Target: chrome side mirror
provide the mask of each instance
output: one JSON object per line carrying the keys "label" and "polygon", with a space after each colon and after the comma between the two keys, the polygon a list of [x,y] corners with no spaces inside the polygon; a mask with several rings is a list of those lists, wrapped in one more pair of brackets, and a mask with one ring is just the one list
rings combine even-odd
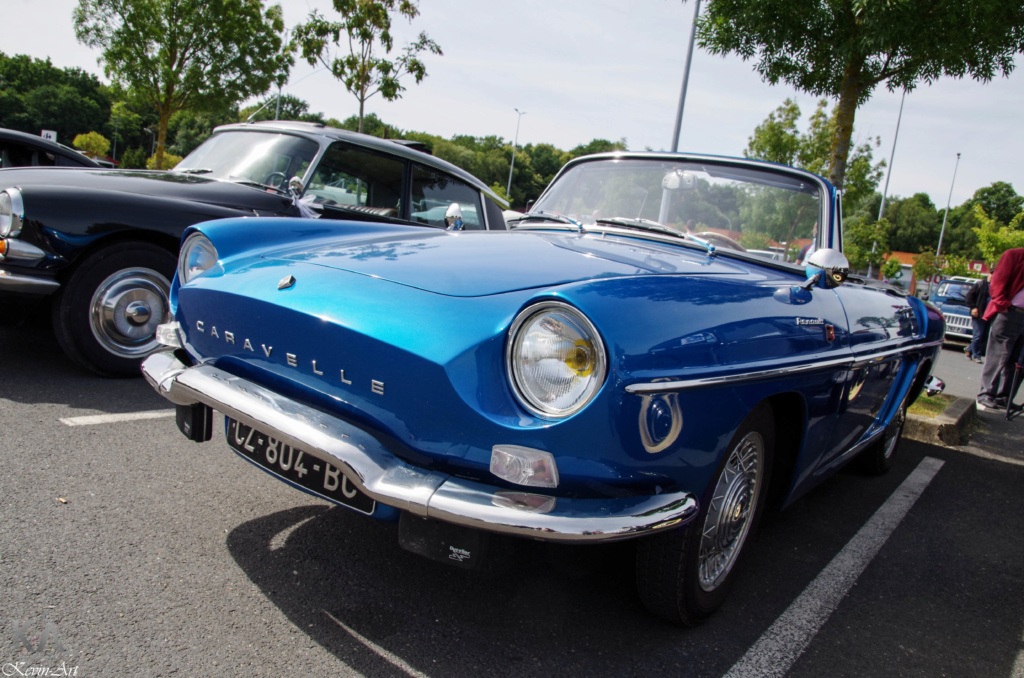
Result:
{"label": "chrome side mirror", "polygon": [[845,282],[849,275],[849,263],[846,257],[838,250],[827,248],[816,250],[807,258],[805,267],[808,283],[804,286],[808,289],[814,285],[819,284],[830,289],[838,287]]}
{"label": "chrome side mirror", "polygon": [[945,383],[941,380],[934,376],[930,376],[925,385],[925,391],[928,396],[934,396],[942,392],[945,387]]}
{"label": "chrome side mirror", "polygon": [[297,197],[301,195],[304,188],[302,180],[299,176],[293,176],[288,183],[288,187],[289,191],[293,196]]}
{"label": "chrome side mirror", "polygon": [[453,230],[458,231],[463,229],[463,216],[460,205],[458,203],[452,202],[448,207],[445,214],[445,223],[448,230]]}

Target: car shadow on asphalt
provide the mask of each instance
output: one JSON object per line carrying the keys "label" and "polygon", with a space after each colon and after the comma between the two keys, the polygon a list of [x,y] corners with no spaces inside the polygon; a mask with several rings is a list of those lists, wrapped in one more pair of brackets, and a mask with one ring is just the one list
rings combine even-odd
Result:
{"label": "car shadow on asphalt", "polygon": [[[989,494],[1005,471],[998,463],[906,441],[892,473],[879,479],[851,469],[843,471],[781,513],[770,512],[750,544],[747,564],[723,609],[695,629],[667,626],[644,611],[634,591],[631,542],[591,546],[558,545],[505,537],[492,540],[487,567],[479,571],[460,570],[401,550],[396,525],[368,520],[345,509],[318,504],[300,506],[242,523],[227,535],[227,548],[241,570],[296,627],[355,671],[367,676],[407,673],[442,676],[649,675],[653,671],[692,676],[720,676],[728,670],[824,568],[927,454],[948,459],[933,491],[907,519],[908,525],[877,558],[888,566],[852,591],[843,618],[865,616],[852,636],[844,620],[827,626],[821,635],[830,639],[804,657],[810,673],[796,666],[794,675],[810,675],[856,657],[865,671],[879,670],[879,642],[899,646],[906,628],[914,625],[914,640],[931,649],[938,665],[957,665],[967,670],[979,660],[1012,663],[1021,630],[1017,611],[966,610],[953,603],[949,590],[940,589],[935,600],[929,590],[937,580],[949,588],[979,567],[976,561],[1007,558],[992,551],[999,534],[979,535],[972,527],[986,510],[968,496],[984,488]],[[942,656],[942,642],[965,623],[991,639],[989,651]],[[1023,587],[972,575],[970,596],[989,601]],[[828,652],[828,646],[857,639],[841,661]],[[912,620],[903,620],[894,604],[904,607]],[[886,608],[885,624],[871,615]],[[915,572],[926,572],[930,578],[921,583]]]}
{"label": "car shadow on asphalt", "polygon": [[396,666],[390,656],[420,672],[435,676],[648,675],[653,661],[678,674],[680,665],[710,664],[708,675],[719,674],[740,646],[696,659],[689,655],[705,646],[709,639],[721,635],[714,622],[686,631],[650,618],[636,597],[633,576],[634,547],[630,542],[585,546],[555,545],[504,536],[490,540],[487,565],[479,571],[462,570],[404,551],[398,544],[397,524],[379,523],[353,514],[346,509],[316,505],[298,507],[242,523],[227,536],[228,551],[252,582],[303,632],[354,670],[366,676],[395,675]]}
{"label": "car shadow on asphalt", "polygon": [[0,398],[27,404],[47,404],[64,405],[89,412],[118,413],[171,409],[171,405],[151,388],[143,378],[105,378],[97,376],[76,365],[64,354],[51,330],[47,327],[32,323],[0,326],[0,355],[4,356],[3,375],[0,381]]}

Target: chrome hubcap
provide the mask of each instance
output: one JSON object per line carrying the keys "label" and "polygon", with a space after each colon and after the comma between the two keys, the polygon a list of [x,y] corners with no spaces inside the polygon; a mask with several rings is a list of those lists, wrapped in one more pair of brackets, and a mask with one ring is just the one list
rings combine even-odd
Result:
{"label": "chrome hubcap", "polygon": [[732,450],[715,488],[704,523],[699,554],[698,578],[701,588],[706,591],[713,591],[723,582],[733,567],[750,529],[751,518],[761,490],[761,472],[764,461],[764,441],[758,432],[750,432]]}
{"label": "chrome hubcap", "polygon": [[151,269],[137,268],[118,271],[107,278],[97,289],[93,295],[90,312],[90,322],[93,335],[104,348],[117,356],[127,358],[138,358],[151,352],[159,346],[155,340],[156,327],[169,317],[168,298],[170,283],[163,275]]}

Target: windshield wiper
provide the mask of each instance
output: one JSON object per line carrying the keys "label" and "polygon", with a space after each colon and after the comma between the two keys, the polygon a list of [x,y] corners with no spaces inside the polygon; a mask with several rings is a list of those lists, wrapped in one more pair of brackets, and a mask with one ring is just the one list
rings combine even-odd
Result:
{"label": "windshield wiper", "polygon": [[616,217],[612,218],[600,218],[595,220],[599,223],[604,223],[666,234],[692,241],[704,247],[709,257],[716,257],[716,248],[712,243],[689,233],[685,233],[666,226],[658,222],[641,218],[633,218]]}
{"label": "windshield wiper", "polygon": [[666,226],[656,221],[640,218],[611,217],[613,218],[598,218],[594,221],[598,223],[604,223],[642,230],[658,232],[678,237],[684,237],[684,233]]}
{"label": "windshield wiper", "polygon": [[582,232],[582,224],[560,213],[541,210],[529,212],[519,217],[509,220],[510,222],[517,223],[532,220],[539,220],[554,221],[575,226]]}
{"label": "windshield wiper", "polygon": [[279,187],[260,183],[260,182],[248,179],[234,178],[230,178],[231,182],[256,188],[268,191],[272,191],[278,194],[287,196],[290,194]]}
{"label": "windshield wiper", "polygon": [[187,174],[201,174],[212,173],[214,170],[207,168],[189,168],[185,169],[179,171]]}

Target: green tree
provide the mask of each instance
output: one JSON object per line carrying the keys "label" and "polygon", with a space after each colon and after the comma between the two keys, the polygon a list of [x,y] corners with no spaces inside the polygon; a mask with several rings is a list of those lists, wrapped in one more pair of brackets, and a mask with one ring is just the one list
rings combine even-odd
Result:
{"label": "green tree", "polygon": [[287,120],[321,123],[326,125],[326,119],[322,113],[309,113],[310,104],[297,96],[286,94],[272,94],[256,104],[241,110],[238,115],[239,119],[244,121]]}
{"label": "green tree", "polygon": [[996,264],[1001,256],[1007,249],[1024,247],[1024,212],[1018,213],[1005,225],[987,215],[982,205],[975,205],[973,209],[974,215],[979,225],[973,229],[978,237],[978,246],[982,253],[985,260],[990,267]]}
{"label": "green tree", "polygon": [[893,250],[889,244],[894,227],[885,219],[875,222],[862,222],[858,220],[851,224],[847,224],[844,230],[844,252],[853,269],[877,268],[881,267]]}
{"label": "green tree", "polygon": [[[423,51],[442,56],[441,48],[422,31],[416,41],[406,45],[394,60],[387,58],[395,47],[391,29],[393,12],[411,21],[420,14],[416,0],[332,0],[333,9],[341,16],[339,21],[330,21],[316,9],[311,12],[307,22],[293,29],[293,43],[300,50],[302,57],[312,66],[322,62],[359,102],[359,124],[357,131],[362,132],[366,101],[379,93],[387,102],[399,99],[405,88],[400,81],[410,75],[418,85],[426,75],[426,66],[419,56]],[[343,39],[348,47],[348,52],[340,51],[332,55],[332,48],[340,48]]]}
{"label": "green tree", "polygon": [[162,168],[170,118],[175,112],[189,108],[214,109],[266,91],[274,83],[284,83],[293,58],[282,46],[283,19],[280,6],[264,7],[262,0],[80,0],[73,14],[77,39],[88,46],[101,49],[105,73],[117,82],[124,83],[148,99],[159,114],[155,164]]}
{"label": "green tree", "polygon": [[825,96],[838,100],[836,125],[830,142],[829,179],[836,187],[844,188],[856,109],[868,100],[876,87],[884,85],[893,91],[912,90],[919,82],[930,83],[942,76],[969,77],[986,82],[997,74],[1007,75],[1014,69],[1014,56],[1024,50],[1024,4],[1002,0],[978,0],[936,3],[932,0],[902,0],[898,2],[868,2],[864,0],[709,0],[707,11],[698,19],[699,45],[714,54],[737,53],[743,60],[756,59],[755,70],[769,83],[785,82],[816,96]]}
{"label": "green tree", "polygon": [[929,196],[925,193],[918,193],[909,198],[894,198],[886,203],[885,217],[893,226],[890,244],[894,251],[909,252],[918,252],[926,249],[934,251],[937,245],[941,224],[941,220]]}
{"label": "green tree", "polygon": [[147,156],[146,151],[137,147],[128,149],[123,154],[120,163],[120,169],[145,169]]}
{"label": "green tree", "polygon": [[880,271],[883,278],[892,279],[896,277],[902,270],[902,265],[898,259],[894,258],[890,258],[881,266]]}
{"label": "green tree", "polygon": [[801,112],[799,106],[792,100],[787,98],[775,111],[771,112],[765,120],[755,128],[753,135],[748,138],[748,144],[744,152],[745,157],[759,159],[786,165],[796,165],[801,146],[801,138],[798,127]]}
{"label": "green tree", "polygon": [[7,56],[0,52],[0,126],[38,135],[43,128],[57,132],[58,140],[66,143],[79,134],[102,128],[110,113],[110,96],[107,88],[95,77],[77,68],[60,69],[53,66],[49,60],[34,59],[25,55]]}
{"label": "green tree", "polygon": [[983,259],[984,255],[978,245],[978,236],[976,230],[983,227],[974,208],[979,205],[986,215],[997,222],[996,231],[1001,226],[1009,224],[1017,214],[1024,210],[1024,197],[1019,196],[1009,183],[998,181],[989,186],[978,189],[973,196],[959,206],[951,208],[943,241],[944,251],[971,259]]}
{"label": "green tree", "polygon": [[[830,140],[834,133],[838,108],[828,113],[828,101],[823,99],[818,102],[815,112],[810,117],[807,132],[801,133],[798,126],[801,115],[800,107],[790,99],[786,99],[783,104],[770,114],[754,131],[744,152],[744,156],[798,167],[822,175],[827,174],[830,162],[829,149]],[[853,207],[875,192],[885,166],[885,161],[874,162],[873,149],[878,147],[880,142],[877,138],[857,146],[850,157],[846,188],[843,197],[844,210],[853,211]]]}
{"label": "green tree", "polygon": [[623,138],[616,142],[612,142],[604,139],[594,139],[589,143],[579,145],[568,152],[569,159],[589,154],[627,150],[627,140]]}
{"label": "green tree", "polygon": [[73,146],[78,149],[84,151],[89,157],[94,158],[105,156],[111,145],[109,140],[94,131],[89,133],[77,135],[73,141]]}

